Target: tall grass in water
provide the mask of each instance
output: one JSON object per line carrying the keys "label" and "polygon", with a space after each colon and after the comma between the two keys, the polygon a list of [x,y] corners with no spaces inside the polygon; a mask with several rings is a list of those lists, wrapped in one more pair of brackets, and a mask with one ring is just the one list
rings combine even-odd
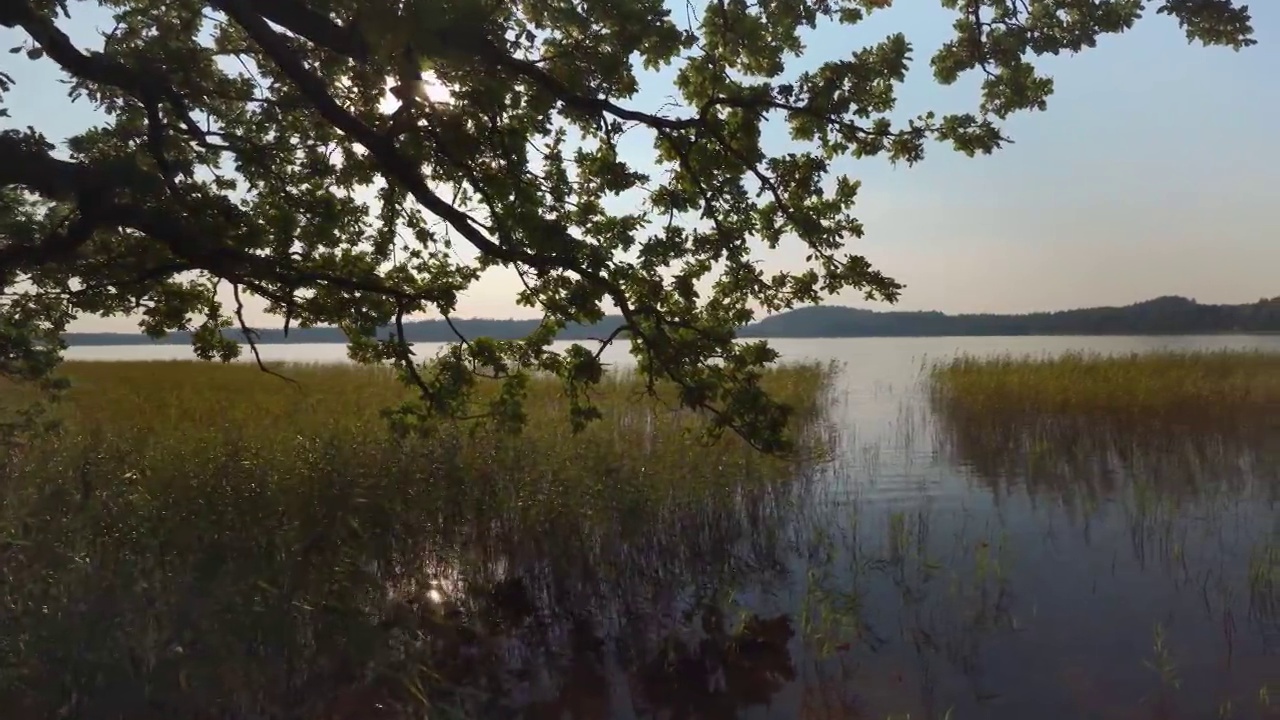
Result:
{"label": "tall grass in water", "polygon": [[[962,357],[925,367],[934,430],[943,455],[996,497],[1025,494],[1054,514],[1060,507],[1076,518],[1086,540],[1078,555],[1087,557],[1089,546],[1111,547],[1111,576],[1158,570],[1178,588],[1196,588],[1220,629],[1228,667],[1251,683],[1274,674],[1276,586],[1268,582],[1274,544],[1274,506],[1280,495],[1280,353],[1222,351],[1194,353],[1161,352],[1120,356],[1071,354],[1055,357]],[[1161,606],[1147,663],[1161,688],[1150,696],[1158,715],[1168,701],[1182,714],[1208,694],[1179,671],[1180,662],[1199,662],[1216,650],[1207,645],[1197,649],[1195,660],[1174,655],[1173,631]],[[1232,690],[1223,704],[1236,717],[1272,717],[1262,703]],[[1241,661],[1239,636],[1249,637],[1257,662]],[[1131,557],[1130,570],[1117,569],[1117,558]],[[1210,717],[1203,708],[1191,715]]]}
{"label": "tall grass in water", "polygon": [[9,717],[158,718],[336,717],[352,696],[369,697],[343,717],[377,717],[394,704],[465,701],[464,688],[487,672],[472,646],[535,609],[581,596],[579,585],[655,598],[691,574],[736,570],[728,549],[748,541],[819,457],[828,367],[787,366],[766,378],[771,390],[797,407],[796,432],[807,438],[794,458],[765,458],[731,436],[709,447],[696,440],[696,417],[639,400],[636,378],[612,377],[596,396],[605,418],[574,437],[556,385],[535,381],[528,401],[529,427],[519,437],[457,428],[422,438],[392,440],[377,412],[403,397],[404,388],[385,372],[345,366],[288,367],[296,388],[250,367],[159,362],[68,364],[72,384],[59,434],[32,441],[0,459],[0,697]]}
{"label": "tall grass in water", "polygon": [[975,470],[978,477],[995,485],[1017,481],[1035,490],[1050,489],[1065,500],[1091,502],[1135,483],[1157,483],[1164,494],[1195,495],[1215,485],[1238,493],[1246,483],[1273,495],[1280,486],[1275,472],[1280,464],[1280,353],[1246,352],[1160,353],[1119,356],[1069,354],[1057,357],[961,357],[926,367],[930,398],[941,444],[953,461]]}
{"label": "tall grass in water", "polygon": [[1092,414],[1146,417],[1181,417],[1185,419],[1243,411],[1280,409],[1280,353],[1245,351],[1219,351],[1215,352],[1161,352],[1112,355],[1074,353],[1036,358],[1008,356],[989,358],[964,356],[926,368],[934,396],[939,402],[962,406],[974,413],[1033,412],[1051,414]]}

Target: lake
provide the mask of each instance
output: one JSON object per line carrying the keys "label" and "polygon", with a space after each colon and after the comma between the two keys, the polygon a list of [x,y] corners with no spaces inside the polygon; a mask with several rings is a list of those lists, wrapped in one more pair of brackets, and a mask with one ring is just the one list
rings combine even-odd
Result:
{"label": "lake", "polygon": [[[597,606],[591,628],[574,622],[539,653],[529,638],[506,650],[511,666],[503,691],[527,717],[634,718],[1009,718],[1280,718],[1280,435],[1275,428],[1232,429],[1211,435],[1173,428],[1160,436],[1077,428],[1070,436],[1040,435],[1030,444],[1013,429],[961,423],[933,414],[920,381],[923,363],[963,353],[976,355],[1249,348],[1280,351],[1280,336],[1058,337],[786,340],[773,342],[786,359],[836,360],[844,365],[833,412],[839,450],[787,512],[757,525],[751,538],[726,530],[723,518],[705,518],[704,536],[722,532],[740,552],[732,560],[682,557],[667,563],[680,582],[663,578],[661,543],[651,538],[619,538],[615,547],[588,553],[596,564],[647,562],[655,577]],[[71,347],[68,358],[82,360],[186,358],[182,346]],[[263,346],[267,361],[342,362],[346,348],[333,345]],[[605,359],[623,366],[628,358],[620,351]]]}

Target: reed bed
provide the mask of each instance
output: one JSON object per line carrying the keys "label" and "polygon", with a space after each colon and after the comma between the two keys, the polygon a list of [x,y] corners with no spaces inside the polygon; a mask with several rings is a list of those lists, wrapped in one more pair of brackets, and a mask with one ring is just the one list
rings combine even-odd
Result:
{"label": "reed bed", "polygon": [[1122,355],[1078,354],[1038,357],[960,357],[926,367],[938,443],[952,462],[967,468],[995,490],[1019,484],[1031,493],[1049,492],[1068,504],[1085,506],[1128,488],[1150,486],[1185,500],[1217,493],[1276,495],[1280,449],[1280,353],[1245,351],[1163,352]]}
{"label": "reed bed", "polygon": [[[595,394],[604,418],[572,436],[560,388],[548,380],[534,380],[527,405],[529,424],[519,436],[493,432],[482,425],[441,428],[428,436],[395,439],[378,412],[406,398],[406,390],[387,372],[350,365],[278,367],[296,386],[249,366],[170,361],[66,364],[72,388],[56,409],[61,429],[8,451],[0,462],[0,698],[14,717],[187,718],[382,717],[380,707],[463,702],[475,669],[463,668],[459,627],[475,638],[492,632],[512,609],[567,601],[574,583],[656,596],[642,570],[668,581],[735,568],[731,548],[753,542],[754,530],[784,508],[791,490],[823,456],[823,413],[832,369],[812,364],[778,368],[765,380],[774,394],[799,408],[795,420],[801,451],[787,458],[762,456],[731,435],[709,446],[694,433],[702,421],[692,414],[640,399],[638,378],[615,374]],[[346,716],[336,707],[372,692]]]}
{"label": "reed bed", "polygon": [[1023,413],[1141,417],[1192,418],[1280,409],[1280,353],[1253,351],[1217,351],[1209,352],[1159,352],[1116,355],[1077,353],[1039,357],[983,357],[963,356],[928,366],[926,371],[934,399],[939,403],[957,406],[976,414],[1016,414]]}

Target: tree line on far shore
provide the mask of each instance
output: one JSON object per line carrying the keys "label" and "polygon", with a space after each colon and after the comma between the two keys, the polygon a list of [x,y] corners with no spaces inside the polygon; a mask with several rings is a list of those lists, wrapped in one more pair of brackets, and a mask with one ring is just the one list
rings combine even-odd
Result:
{"label": "tree line on far shore", "polygon": [[[933,336],[1072,335],[1261,333],[1280,332],[1280,296],[1242,305],[1203,304],[1183,297],[1167,296],[1123,307],[1095,307],[1063,311],[1020,314],[947,314],[939,312],[878,311],[838,306],[805,307],[772,316],[741,329],[741,337],[808,338]],[[464,319],[448,323],[440,319],[405,323],[406,339],[415,342],[448,342],[458,340],[459,334],[469,338],[519,339],[526,336],[538,326],[538,320],[516,319]],[[188,333],[175,332],[156,342],[138,333],[71,333],[66,337],[71,345],[105,345],[162,343],[177,344],[190,342]],[[282,329],[261,329],[259,343],[345,343],[343,331],[330,327],[292,329],[286,336]],[[609,317],[595,325],[569,325],[557,335],[562,340],[591,340],[605,337],[623,322],[621,318]]]}

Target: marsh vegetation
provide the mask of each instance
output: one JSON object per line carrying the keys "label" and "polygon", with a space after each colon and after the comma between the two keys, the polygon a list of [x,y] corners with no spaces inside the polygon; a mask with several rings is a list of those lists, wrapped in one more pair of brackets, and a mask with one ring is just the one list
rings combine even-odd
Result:
{"label": "marsh vegetation", "polygon": [[[342,366],[284,367],[295,387],[248,366],[177,363],[74,363],[65,368],[73,389],[55,411],[63,421],[60,432],[13,449],[0,468],[4,498],[5,699],[36,717],[50,717],[62,708],[80,717],[269,717],[313,717],[352,692],[384,687],[386,703],[439,700],[442,688],[479,682],[456,666],[466,654],[443,638],[503,619],[463,616],[465,600],[507,590],[502,612],[555,605],[566,595],[586,613],[597,589],[636,603],[654,594],[649,563],[660,554],[664,573],[728,572],[733,547],[756,543],[753,525],[773,525],[770,516],[822,451],[818,412],[830,378],[823,366],[796,366],[774,372],[768,384],[798,407],[797,432],[809,439],[791,459],[765,458],[733,438],[708,446],[697,439],[695,418],[640,399],[638,381],[623,375],[608,381],[596,398],[605,418],[571,438],[565,408],[552,383],[535,381],[526,407],[533,420],[520,435],[491,432],[484,425],[440,427],[425,435],[394,440],[379,413],[402,397],[404,388],[388,373]],[[690,515],[732,517],[693,533],[684,528]]]}
{"label": "marsh vegetation", "polygon": [[963,355],[928,367],[934,399],[952,407],[987,415],[1092,416],[1189,422],[1207,418],[1274,412],[1280,405],[1280,352],[1222,350],[1209,352],[1152,352],[1115,355],[1071,352],[1056,355],[976,357]]}
{"label": "marsh vegetation", "polygon": [[405,439],[389,435],[378,411],[398,401],[403,388],[386,373],[337,365],[287,367],[296,387],[248,367],[173,362],[68,364],[72,392],[58,407],[60,430],[9,450],[0,464],[2,583],[0,699],[15,717],[140,718],[687,717],[889,718],[1275,717],[1280,673],[1280,444],[1273,412],[1280,357],[1256,353],[962,359],[929,365],[922,385],[879,401],[900,406],[890,437],[861,436],[846,425],[850,368],[797,363],[771,373],[769,386],[795,406],[796,455],[765,458],[731,436],[709,445],[697,438],[697,418],[637,399],[635,380],[619,373],[598,394],[604,419],[573,437],[555,384],[534,381],[525,432],[515,437],[464,424]]}

